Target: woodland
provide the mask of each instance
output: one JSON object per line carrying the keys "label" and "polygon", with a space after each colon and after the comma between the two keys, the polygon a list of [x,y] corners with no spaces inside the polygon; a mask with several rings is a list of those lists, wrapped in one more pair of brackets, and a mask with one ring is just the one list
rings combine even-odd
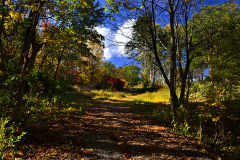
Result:
{"label": "woodland", "polygon": [[[184,0],[106,0],[106,6],[102,7],[97,0],[0,0],[0,135],[0,158],[5,159],[219,159],[240,159],[240,14],[240,6],[238,1]],[[104,59],[105,37],[96,31],[97,26],[113,26],[120,20],[125,21],[129,20],[133,21],[132,32],[129,42],[125,44],[125,54],[137,63],[117,67],[111,62]]]}

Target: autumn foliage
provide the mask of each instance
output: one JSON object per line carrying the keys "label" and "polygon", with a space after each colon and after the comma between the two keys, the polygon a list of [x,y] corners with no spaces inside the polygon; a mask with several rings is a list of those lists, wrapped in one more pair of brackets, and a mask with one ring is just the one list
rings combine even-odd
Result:
{"label": "autumn foliage", "polygon": [[97,85],[97,88],[106,89],[114,90],[115,91],[119,91],[123,90],[125,83],[124,81],[118,78],[116,78],[108,76],[104,76],[102,81]]}

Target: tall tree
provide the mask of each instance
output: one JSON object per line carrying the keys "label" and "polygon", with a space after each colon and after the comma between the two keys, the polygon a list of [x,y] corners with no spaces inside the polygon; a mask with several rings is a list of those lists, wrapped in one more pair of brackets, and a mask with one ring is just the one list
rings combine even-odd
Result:
{"label": "tall tree", "polygon": [[[11,0],[8,1],[2,0],[0,2],[1,7],[0,12],[0,24],[1,28],[0,33],[0,69],[3,74],[1,81],[5,82],[14,77],[15,81],[14,81],[11,89],[17,88],[15,96],[16,101],[15,108],[13,115],[14,121],[17,121],[20,113],[23,109],[23,105],[22,105],[25,87],[30,76],[35,67],[36,59],[42,49],[51,44],[50,39],[46,38],[43,32],[44,30],[40,23],[47,19],[54,22],[60,32],[54,34],[60,35],[66,28],[71,28],[72,42],[78,44],[80,40],[82,48],[87,48],[86,41],[89,39],[94,39],[98,42],[100,35],[93,29],[104,20],[103,9],[99,8],[99,4],[92,0],[78,1],[40,0],[13,1]],[[18,65],[13,66],[14,63]],[[9,74],[12,77],[8,77]],[[48,25],[44,27],[49,27]],[[75,50],[72,49],[71,52]]]}
{"label": "tall tree", "polygon": [[140,71],[139,67],[133,64],[129,65],[125,65],[123,68],[125,78],[130,86],[133,86],[138,84],[140,80],[139,76],[140,72]]}
{"label": "tall tree", "polygon": [[203,42],[202,47],[203,55],[205,60],[209,66],[211,79],[213,87],[217,90],[221,88],[225,90],[226,100],[230,100],[233,96],[233,87],[239,83],[239,70],[240,62],[239,58],[240,42],[239,44],[240,28],[239,23],[240,17],[240,13],[239,4],[230,2],[220,5],[208,6],[204,7],[198,15],[196,15],[197,19],[196,25],[201,24],[201,30],[198,31],[198,38]]}
{"label": "tall tree", "polygon": [[[121,11],[119,4],[122,4],[126,15],[129,17],[138,19],[145,16],[146,22],[143,30],[141,24],[138,31],[141,38],[149,49],[155,58],[155,62],[162,74],[170,90],[171,104],[172,111],[175,118],[176,116],[176,110],[180,103],[183,103],[185,96],[186,81],[189,70],[189,67],[194,56],[194,47],[192,39],[194,33],[193,22],[194,14],[198,12],[204,2],[201,0],[192,1],[170,0],[165,1],[149,0],[127,1],[113,1],[109,0],[109,6],[112,6],[111,10],[117,10]],[[168,54],[170,66],[170,73],[169,78],[166,72],[166,70],[163,65],[163,61],[161,59],[161,52],[163,51],[158,49],[158,45],[161,45],[162,47]],[[164,27],[168,33],[170,42],[166,46],[164,43],[165,39],[158,34],[157,23]],[[177,97],[176,90],[176,80],[177,67],[179,67],[180,76],[181,82],[181,93],[179,98]],[[149,34],[145,34],[147,30]],[[191,20],[192,24],[188,22]]]}
{"label": "tall tree", "polygon": [[106,74],[109,76],[115,77],[116,76],[115,69],[115,65],[110,61],[104,64],[104,68],[106,69]]}

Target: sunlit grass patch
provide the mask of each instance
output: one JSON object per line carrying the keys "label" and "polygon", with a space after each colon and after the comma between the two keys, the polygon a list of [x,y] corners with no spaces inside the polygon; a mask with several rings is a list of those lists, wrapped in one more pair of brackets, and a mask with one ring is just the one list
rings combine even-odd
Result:
{"label": "sunlit grass patch", "polygon": [[93,99],[102,100],[120,100],[127,97],[131,95],[131,94],[123,92],[118,91],[114,92],[115,91],[101,90],[93,90],[90,92],[88,93],[93,95]]}
{"label": "sunlit grass patch", "polygon": [[82,91],[90,95],[92,95],[92,98],[98,100],[120,100],[133,101],[133,103],[143,103],[147,102],[152,103],[161,103],[159,102],[169,103],[169,98],[170,98],[169,94],[169,90],[166,85],[162,87],[158,90],[154,89],[147,89],[147,91],[142,88],[138,87],[140,86],[135,86],[135,87],[128,89],[127,89],[124,91],[117,91],[99,90],[85,90],[83,89]]}
{"label": "sunlit grass patch", "polygon": [[169,103],[169,97],[170,99],[169,90],[167,87],[168,86],[165,86],[159,89],[159,90],[155,92],[151,92],[147,91],[148,92],[144,93],[134,96],[133,101],[140,101],[154,103],[161,103],[159,102]]}

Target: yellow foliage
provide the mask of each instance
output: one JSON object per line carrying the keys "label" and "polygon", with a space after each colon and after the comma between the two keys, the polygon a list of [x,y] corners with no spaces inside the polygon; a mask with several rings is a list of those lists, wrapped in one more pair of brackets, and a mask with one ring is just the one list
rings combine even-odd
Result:
{"label": "yellow foliage", "polygon": [[220,117],[215,117],[217,118],[212,118],[212,121],[215,122],[219,121]]}
{"label": "yellow foliage", "polygon": [[119,79],[124,82],[124,87],[123,85],[124,88],[128,87],[128,82],[124,79]]}
{"label": "yellow foliage", "polygon": [[23,20],[24,16],[23,12],[21,15],[19,12],[11,10],[9,13],[11,18],[14,20]]}
{"label": "yellow foliage", "polygon": [[207,100],[204,106],[198,106],[198,108],[205,112],[206,115],[204,116],[211,118],[213,122],[217,122],[221,120],[223,116],[223,111],[227,109],[222,103],[220,100],[223,94],[221,94],[225,91],[221,91],[211,92],[209,90],[209,92],[206,97],[207,99]]}
{"label": "yellow foliage", "polygon": [[85,1],[84,1],[81,3],[85,6],[88,6],[88,3]]}

